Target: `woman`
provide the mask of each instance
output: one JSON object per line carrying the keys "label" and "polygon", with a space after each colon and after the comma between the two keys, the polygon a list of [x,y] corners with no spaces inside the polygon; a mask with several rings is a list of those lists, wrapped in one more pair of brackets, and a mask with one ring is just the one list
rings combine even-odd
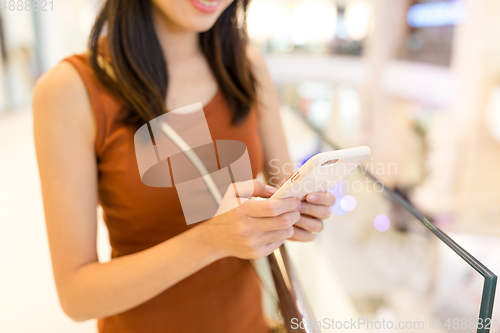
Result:
{"label": "woman", "polygon": [[[248,200],[231,211],[194,225],[186,225],[175,188],[152,188],[141,183],[135,158],[133,135],[139,126],[169,110],[201,101],[213,140],[239,140],[247,146],[254,176],[261,171],[270,182],[277,184],[286,178],[285,172],[271,172],[290,163],[278,112],[279,102],[262,57],[247,46],[243,19],[248,0],[106,0],[98,16],[90,38],[90,53],[67,58],[40,79],[34,93],[34,120],[36,147],[42,186],[47,227],[56,284],[63,311],[77,322],[99,317],[99,332],[267,332],[262,312],[259,281],[247,260],[267,256],[287,239],[310,242],[322,228],[321,219],[328,218],[334,198],[326,193],[310,194],[302,204],[295,198],[262,201]],[[101,203],[113,250],[111,262],[99,263],[96,252],[96,208]],[[255,180],[254,196],[269,197],[276,189]]]}

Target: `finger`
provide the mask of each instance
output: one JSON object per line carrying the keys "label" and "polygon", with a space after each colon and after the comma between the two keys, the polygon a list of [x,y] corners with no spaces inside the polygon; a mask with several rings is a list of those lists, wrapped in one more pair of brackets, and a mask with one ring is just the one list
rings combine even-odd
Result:
{"label": "finger", "polygon": [[299,221],[301,216],[300,211],[296,210],[294,211],[282,214],[276,217],[266,217],[255,219],[257,228],[263,232],[276,230],[280,230],[289,228]]}
{"label": "finger", "polygon": [[294,224],[294,226],[302,229],[309,232],[316,233],[320,232],[323,228],[323,224],[320,220],[302,215],[297,223]]}
{"label": "finger", "polygon": [[257,200],[248,200],[244,202],[241,206],[245,214],[252,217],[269,217],[278,216],[285,213],[290,212],[297,210],[300,204],[300,199],[291,197],[293,198],[279,199]]}
{"label": "finger", "polygon": [[294,234],[294,228],[293,226],[289,227],[290,228],[280,230],[270,231],[262,233],[258,241],[259,245],[267,244],[279,241],[283,241],[288,238],[292,237]]}
{"label": "finger", "polygon": [[271,186],[265,184],[258,180],[250,180],[248,181],[231,183],[228,187],[225,193],[222,201],[217,210],[216,216],[217,215],[230,210],[247,201],[251,196],[262,197],[266,198],[271,196],[277,189]]}
{"label": "finger", "polygon": [[268,198],[278,190],[274,186],[267,185],[262,182],[255,179],[251,181],[241,182],[237,182],[236,184],[238,191],[240,197],[251,197],[249,196]]}
{"label": "finger", "polygon": [[306,201],[317,205],[321,205],[329,207],[333,205],[335,201],[335,197],[331,192],[327,191],[325,192],[315,192],[311,193],[306,196]]}
{"label": "finger", "polygon": [[258,180],[254,179],[248,181],[236,182],[229,185],[227,189],[224,197],[228,196],[228,193],[232,197],[236,196],[240,198],[260,197],[267,198],[274,194],[277,190],[276,188],[265,184]]}
{"label": "finger", "polygon": [[321,219],[326,219],[331,215],[331,211],[329,206],[326,206],[317,204],[313,204],[306,202],[302,202],[299,208],[300,213]]}
{"label": "finger", "polygon": [[294,234],[292,237],[288,238],[289,240],[296,241],[306,242],[314,240],[316,238],[316,234],[294,226]]}
{"label": "finger", "polygon": [[266,244],[264,252],[264,256],[267,256],[274,252],[277,249],[284,243],[284,240],[280,240],[282,241],[273,242],[273,243]]}

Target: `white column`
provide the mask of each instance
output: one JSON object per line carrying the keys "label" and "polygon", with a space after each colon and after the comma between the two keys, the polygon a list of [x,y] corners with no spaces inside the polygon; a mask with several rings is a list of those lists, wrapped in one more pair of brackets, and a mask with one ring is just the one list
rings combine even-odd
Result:
{"label": "white column", "polygon": [[[406,12],[409,0],[372,0],[375,18],[373,30],[366,43],[364,53],[367,69],[366,83],[362,93],[362,116],[364,120],[363,129],[365,133],[365,141],[372,149],[372,162],[377,163],[382,163],[386,166],[390,163],[398,163],[398,158],[403,155],[397,151],[405,148],[401,140],[398,140],[399,122],[400,117],[394,117],[395,108],[390,96],[384,93],[383,84],[383,76],[388,63],[396,56],[396,52],[405,33],[406,21]],[[376,174],[386,185],[393,187],[398,182],[397,175]]]}
{"label": "white column", "polygon": [[[3,65],[4,61],[4,60],[0,51],[0,113],[5,112],[7,105],[7,98],[5,82],[6,82],[5,73],[5,69]],[[3,12],[0,12],[0,26],[3,30],[5,26],[5,25],[3,17]],[[4,29],[2,33],[5,33]]]}
{"label": "white column", "polygon": [[455,128],[458,142],[459,154],[456,163],[456,186],[455,190],[459,224],[462,230],[469,230],[491,232],[493,221],[488,221],[490,211],[500,210],[500,174],[499,170],[500,160],[500,146],[488,132],[486,124],[486,111],[492,87],[500,81],[500,21],[498,17],[500,10],[500,2],[496,0],[466,0],[468,13],[466,21],[456,28],[453,50],[452,67],[457,83],[451,108],[452,116],[456,119]]}

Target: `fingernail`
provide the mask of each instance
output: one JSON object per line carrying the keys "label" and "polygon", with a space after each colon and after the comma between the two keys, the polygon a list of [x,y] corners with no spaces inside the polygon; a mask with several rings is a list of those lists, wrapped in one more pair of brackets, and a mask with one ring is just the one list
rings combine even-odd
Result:
{"label": "fingernail", "polygon": [[318,200],[318,196],[315,194],[309,194],[308,197],[308,201],[313,202],[317,201]]}
{"label": "fingernail", "polygon": [[298,207],[298,210],[301,211],[303,207],[301,203]]}
{"label": "fingernail", "polygon": [[277,190],[276,188],[268,185],[267,184],[265,188],[267,192],[271,193],[275,193]]}
{"label": "fingernail", "polygon": [[324,228],[324,224],[322,220],[319,220],[319,221],[321,224],[321,229],[317,232],[320,233]]}

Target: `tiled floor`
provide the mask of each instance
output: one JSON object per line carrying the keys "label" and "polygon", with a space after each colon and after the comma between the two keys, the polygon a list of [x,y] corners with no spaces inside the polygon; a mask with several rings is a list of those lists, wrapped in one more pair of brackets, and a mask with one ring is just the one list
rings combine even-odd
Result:
{"label": "tiled floor", "polygon": [[57,299],[52,273],[44,222],[42,205],[32,133],[32,114],[28,111],[0,115],[0,333],[23,333],[27,332],[48,333],[85,333],[96,332],[96,322],[74,323],[62,312]]}

